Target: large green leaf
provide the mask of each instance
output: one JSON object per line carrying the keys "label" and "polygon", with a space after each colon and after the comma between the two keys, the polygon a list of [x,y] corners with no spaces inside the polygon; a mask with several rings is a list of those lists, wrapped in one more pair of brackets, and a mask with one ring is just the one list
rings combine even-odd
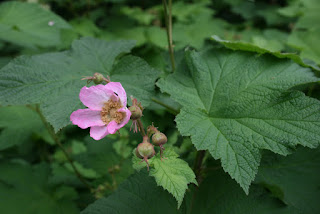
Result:
{"label": "large green leaf", "polygon": [[58,45],[61,43],[60,32],[61,29],[67,29],[72,27],[66,22],[58,16],[51,12],[43,8],[37,4],[25,3],[12,1],[10,2],[5,2],[0,4],[0,39],[14,43],[20,45],[31,47],[37,46],[46,47]]}
{"label": "large green leaf", "polygon": [[258,56],[250,53],[242,52],[234,52],[223,49],[211,49],[198,53],[193,51],[187,53],[187,61],[189,69],[185,66],[180,67],[177,72],[157,82],[163,92],[169,93],[173,99],[179,102],[183,107],[176,119],[177,126],[182,135],[191,137],[193,143],[198,150],[208,150],[215,159],[220,159],[223,167],[240,185],[248,193],[249,186],[257,172],[260,160],[260,149],[266,149],[282,155],[289,154],[292,148],[299,144],[313,148],[319,145],[320,122],[319,101],[305,96],[301,91],[287,91],[292,87],[318,80],[309,69],[303,68],[288,60],[281,60],[269,55]]}
{"label": "large green leaf", "polygon": [[[265,44],[257,43],[257,41],[254,41],[255,45],[244,41],[232,41],[224,40],[215,35],[211,37],[214,41],[218,42],[226,47],[231,49],[234,50],[240,50],[254,52],[262,54],[268,53],[273,55],[279,58],[286,58],[291,59],[297,63],[305,67],[310,67],[316,70],[319,70],[319,68],[312,65],[309,65],[304,62],[303,61],[300,57],[300,56],[295,53],[283,53],[279,51],[275,51],[271,48],[270,47],[270,40],[264,40],[268,42]],[[257,36],[253,38],[258,38]]]}
{"label": "large green leaf", "polygon": [[282,157],[269,154],[263,157],[263,160],[257,176],[256,182],[264,184],[273,193],[287,204],[296,208],[305,214],[313,214],[319,212],[320,208],[319,200],[320,196],[319,181],[320,183],[320,149],[313,150],[305,148],[299,148],[295,153],[287,157]]}
{"label": "large green leaf", "polygon": [[0,107],[0,128],[4,129],[0,133],[0,150],[2,150],[10,147],[24,143],[30,140],[32,135],[36,132],[40,133],[45,130],[44,126],[40,118],[36,112],[26,107],[22,106],[11,106],[9,107]]}
{"label": "large green leaf", "polygon": [[127,92],[128,96],[132,95],[136,97],[146,106],[151,102],[150,95],[153,93],[154,83],[159,73],[153,69],[144,61],[138,57],[130,56],[123,57],[114,68],[113,65],[116,57],[123,53],[129,52],[134,45],[134,41],[128,41],[106,42],[101,40],[90,38],[85,38],[74,42],[70,51],[44,54],[33,56],[25,56],[19,57],[0,70],[0,104],[4,105],[19,104],[41,103],[40,107],[46,118],[53,126],[56,131],[71,123],[69,117],[71,113],[77,109],[82,107],[79,97],[79,91],[87,82],[79,80],[84,76],[91,76],[96,72],[111,76],[111,81],[120,81]]}
{"label": "large green leaf", "polygon": [[302,214],[293,207],[284,205],[281,201],[274,198],[266,191],[262,188],[258,186],[253,186],[248,196],[242,191],[240,187],[221,170],[218,170],[210,173],[200,186],[199,190],[194,193],[194,199],[190,208],[189,213],[195,214],[202,213],[214,213],[233,214],[237,213],[256,214]]}
{"label": "large green leaf", "polygon": [[49,168],[44,164],[33,167],[25,163],[24,164],[12,163],[0,163],[0,197],[1,213],[12,214],[22,213],[29,214],[41,213],[50,214],[75,214],[79,212],[74,201],[77,197],[77,193],[72,188],[65,186],[52,186],[48,185],[47,180],[49,176]]}
{"label": "large green leaf", "polygon": [[92,204],[88,206],[85,210],[80,213],[85,214],[103,214],[107,213],[114,214],[112,213],[125,214],[129,213],[132,214],[161,214],[166,213],[170,214],[183,213],[183,209],[177,210],[176,202],[172,196],[161,188],[157,186],[153,178],[149,177],[145,171],[142,171],[132,176],[120,186],[116,192],[107,198],[103,198],[98,200]]}

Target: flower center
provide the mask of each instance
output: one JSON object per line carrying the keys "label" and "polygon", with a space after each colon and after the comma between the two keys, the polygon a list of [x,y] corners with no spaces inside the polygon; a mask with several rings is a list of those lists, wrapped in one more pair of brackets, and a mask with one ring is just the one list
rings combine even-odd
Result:
{"label": "flower center", "polygon": [[125,113],[123,112],[118,112],[118,109],[122,108],[122,106],[120,102],[120,99],[119,101],[115,101],[109,100],[110,101],[106,102],[102,109],[101,113],[100,113],[102,121],[106,124],[106,125],[112,121],[115,121],[118,125],[125,117]]}

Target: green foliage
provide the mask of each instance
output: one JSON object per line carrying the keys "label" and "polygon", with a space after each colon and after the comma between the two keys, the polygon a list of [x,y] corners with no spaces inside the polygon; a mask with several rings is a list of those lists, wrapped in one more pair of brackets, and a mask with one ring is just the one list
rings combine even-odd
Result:
{"label": "green foliage", "polygon": [[138,22],[138,23],[142,24],[147,25],[151,24],[152,20],[155,19],[155,15],[150,13],[147,13],[141,10],[141,8],[137,7],[132,7],[134,8],[128,7],[123,7],[121,10],[122,13],[132,18]]}
{"label": "green foliage", "polygon": [[222,213],[226,214],[243,213],[251,213],[268,214],[272,213],[279,214],[297,214],[301,212],[290,206],[285,206],[281,201],[277,200],[270,195],[262,188],[258,186],[253,186],[250,190],[250,194],[247,196],[232,179],[230,179],[222,170],[218,170],[209,174],[207,178],[204,181],[199,190],[195,193],[197,197],[193,204],[192,209],[190,213]]}
{"label": "green foliage", "polygon": [[94,169],[97,173],[101,176],[107,173],[109,168],[119,163],[120,162],[120,158],[113,149],[112,144],[109,139],[107,139],[96,142],[94,140],[87,138],[87,152],[85,153],[80,154],[76,156],[76,160],[78,161],[86,167]]}
{"label": "green foliage", "polygon": [[[53,126],[56,132],[70,123],[70,114],[75,110],[82,107],[81,103],[78,96],[79,91],[86,83],[80,80],[84,75],[91,76],[96,72],[102,73],[106,76],[109,75],[112,81],[121,81],[122,85],[127,91],[128,95],[135,95],[146,107],[150,102],[150,97],[152,94],[154,86],[154,82],[159,74],[140,58],[132,56],[128,56],[121,59],[114,68],[112,67],[117,56],[123,53],[129,52],[135,43],[131,41],[107,42],[100,40],[89,38],[85,38],[74,42],[70,51],[66,52],[51,53],[32,56],[23,56],[16,59],[0,70],[0,78],[4,80],[0,83],[1,99],[0,103],[4,105],[17,105],[25,104],[40,103],[41,109],[45,117]],[[139,81],[143,77],[145,81]]]}
{"label": "green foliage", "polygon": [[22,106],[14,106],[10,107],[0,107],[0,126],[3,130],[0,133],[0,150],[4,150],[13,146],[25,143],[31,140],[34,133],[40,133],[45,130],[42,122],[40,118],[37,113],[29,108]]}
{"label": "green foliage", "polygon": [[302,213],[308,214],[317,213],[320,209],[319,201],[320,193],[318,182],[320,179],[320,149],[312,150],[305,148],[299,148],[295,153],[287,157],[282,157],[271,154],[266,154],[261,164],[257,177],[256,182],[261,183],[265,186],[277,197],[282,200],[287,204],[298,209]]}
{"label": "green foliage", "polygon": [[71,27],[68,23],[58,16],[37,4],[26,3],[11,1],[13,2],[5,2],[0,4],[0,39],[20,45],[30,47],[38,47],[36,46],[45,47],[56,46],[60,44],[61,40],[60,35],[61,29],[70,29]]}
{"label": "green foliage", "polygon": [[1,163],[0,166],[1,173],[0,178],[0,198],[1,196],[0,204],[3,213],[12,214],[22,213],[31,214],[37,213],[60,214],[75,214],[79,212],[74,201],[77,197],[77,194],[73,188],[65,186],[52,186],[47,183],[47,179],[49,175],[49,169],[46,164],[42,164],[34,166],[33,167],[24,162],[22,163],[9,162],[5,163]]}
{"label": "green foliage", "polygon": [[266,214],[273,213],[282,214],[301,213],[292,206],[287,206],[271,196],[266,190],[256,185],[250,190],[250,194],[247,196],[236,183],[221,170],[218,170],[210,173],[204,180],[199,189],[192,188],[191,192],[187,194],[187,202],[182,204],[179,210],[176,210],[174,199],[168,193],[157,186],[153,179],[148,176],[146,171],[142,171],[130,177],[127,181],[122,184],[116,192],[107,198],[103,198],[88,206],[81,214],[117,213],[121,214],[130,213],[137,213],[141,214],[148,213],[222,213],[230,214],[237,213],[257,213]]}
{"label": "green foliage", "polygon": [[176,119],[178,129],[182,135],[191,137],[193,143],[198,150],[208,150],[215,159],[221,159],[222,167],[238,182],[247,194],[249,186],[258,170],[260,159],[259,149],[267,149],[279,154],[287,155],[295,145],[299,144],[313,148],[317,147],[319,143],[319,101],[305,96],[303,93],[289,89],[295,86],[317,81],[311,72],[289,61],[282,61],[268,55],[258,56],[243,52],[233,52],[222,49],[211,49],[198,53],[193,51],[187,53],[186,59],[189,70],[184,66],[174,74],[160,80],[158,84],[162,91],[170,94],[172,98],[180,103],[183,107]]}
{"label": "green foliage", "polygon": [[[320,93],[319,75],[320,55],[319,0],[256,1],[240,0],[186,0],[172,1],[172,27],[173,45],[176,68],[173,72],[169,53],[164,10],[160,1],[106,0],[81,0],[75,1],[53,0],[26,0],[0,2],[0,199],[1,213],[9,214],[24,213],[36,214],[79,213],[91,214],[106,213],[209,213],[226,214],[243,213],[314,214],[319,212],[319,193]],[[123,85],[129,98],[132,94],[145,107],[141,120],[145,128],[153,123],[168,139],[162,161],[157,147],[155,156],[149,159],[150,171],[146,170],[146,163],[135,156],[135,149],[142,140],[141,134],[129,131],[130,122],[115,135],[109,135],[98,142],[90,138],[88,132],[70,124],[70,114],[77,109],[85,108],[78,99],[81,87],[93,85],[81,79],[86,76],[92,76],[96,71]]]}
{"label": "green foliage", "polygon": [[224,45],[224,46],[233,50],[242,50],[251,52],[255,52],[261,54],[269,53],[279,58],[286,58],[291,59],[297,63],[305,67],[310,67],[316,70],[319,70],[319,68],[313,65],[309,65],[304,62],[303,61],[296,53],[282,53],[278,51],[274,51],[271,46],[271,48],[270,49],[269,43],[265,44],[261,44],[261,42],[257,42],[257,44],[252,44],[247,42],[239,41],[233,41],[223,40],[217,36],[216,35],[212,36],[212,39],[217,42]]}
{"label": "green foliage", "polygon": [[320,30],[319,25],[315,24],[320,20],[319,8],[320,10],[320,5],[319,1],[306,1],[300,0],[302,1],[294,1],[293,4],[281,12],[286,14],[283,15],[292,16],[296,16],[300,15],[299,19],[296,23],[292,32],[288,39],[288,44],[293,47],[299,49],[301,52],[301,57],[303,58],[310,59],[314,61],[318,64],[320,64],[320,53],[319,48],[320,50],[318,39],[320,35]]}
{"label": "green foliage", "polygon": [[[185,161],[178,158],[179,157],[172,148],[167,148],[164,152],[162,161],[159,153],[148,161],[151,168],[150,172],[150,176],[154,177],[158,186],[161,186],[175,197],[178,202],[178,208],[181,206],[185,193],[188,188],[189,183],[197,184],[197,181],[195,179],[195,175],[192,170]],[[146,163],[141,161],[141,159],[137,158],[133,150],[133,162],[135,170],[140,170],[146,167]]]}
{"label": "green foliage", "polygon": [[146,214],[151,213],[158,214],[166,213],[171,214],[180,213],[181,209],[177,211],[176,202],[172,196],[161,188],[157,186],[153,178],[147,175],[146,171],[142,171],[137,173],[129,178],[121,185],[120,185],[118,190],[113,194],[107,198],[103,198],[98,200],[94,203],[88,206],[81,214],[92,214],[115,213],[119,213]]}
{"label": "green foliage", "polygon": [[195,179],[195,175],[192,170],[185,161],[179,159],[177,154],[171,149],[167,149],[163,154],[164,158],[162,161],[159,154],[157,154],[152,163],[154,168],[151,168],[150,175],[154,177],[158,185],[161,186],[169,192],[175,197],[178,202],[178,208],[180,207],[189,183],[197,184],[197,181]]}

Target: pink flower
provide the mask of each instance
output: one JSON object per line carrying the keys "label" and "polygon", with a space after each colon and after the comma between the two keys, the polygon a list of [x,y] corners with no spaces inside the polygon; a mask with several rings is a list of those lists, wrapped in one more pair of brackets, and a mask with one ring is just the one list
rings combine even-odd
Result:
{"label": "pink flower", "polygon": [[98,85],[89,87],[83,87],[80,92],[79,97],[81,101],[84,105],[88,107],[87,109],[80,109],[75,111],[71,114],[70,119],[74,125],[78,125],[80,128],[85,129],[91,127],[90,131],[90,135],[93,139],[98,140],[103,138],[109,134],[113,134],[122,127],[129,122],[131,114],[130,110],[128,110],[126,106],[127,102],[127,97],[125,91],[120,82],[111,82],[106,85]]}

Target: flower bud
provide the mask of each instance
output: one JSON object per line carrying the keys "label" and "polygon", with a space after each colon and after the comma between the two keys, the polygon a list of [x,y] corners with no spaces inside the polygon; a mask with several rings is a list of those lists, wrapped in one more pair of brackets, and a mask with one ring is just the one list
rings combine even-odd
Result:
{"label": "flower bud", "polygon": [[165,144],[167,141],[167,139],[166,135],[158,131],[154,134],[153,134],[152,138],[152,142],[157,146],[161,146]]}
{"label": "flower bud", "polygon": [[101,84],[104,80],[104,76],[102,74],[98,73],[94,73],[94,74],[93,78],[94,76],[93,80],[96,85],[99,84]]}
{"label": "flower bud", "polygon": [[149,167],[148,158],[150,158],[154,156],[155,154],[154,146],[149,142],[149,137],[145,136],[143,138],[143,142],[139,144],[136,150],[136,156],[144,160],[141,160],[145,162],[146,162],[148,170],[149,172]]}
{"label": "flower bud", "polygon": [[135,106],[137,105],[132,105],[134,106],[129,107],[130,112],[131,110],[131,115],[130,119],[132,120],[136,120],[140,118],[142,116],[142,112],[140,108],[141,107]]}
{"label": "flower bud", "polygon": [[137,149],[136,147],[135,154],[138,158],[143,159],[143,156],[141,156],[138,150],[138,148]]}
{"label": "flower bud", "polygon": [[152,122],[152,125],[147,127],[147,132],[149,137],[159,131],[157,129],[156,126],[155,128]]}
{"label": "flower bud", "polygon": [[147,142],[143,142],[138,145],[137,150],[141,157],[142,156],[144,158],[149,158],[154,156],[155,154],[154,146],[151,143]]}

